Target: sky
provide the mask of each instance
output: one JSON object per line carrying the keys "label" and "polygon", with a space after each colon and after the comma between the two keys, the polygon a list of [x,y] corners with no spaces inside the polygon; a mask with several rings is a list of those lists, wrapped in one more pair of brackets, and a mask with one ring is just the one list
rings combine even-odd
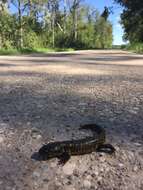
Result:
{"label": "sky", "polygon": [[120,45],[125,43],[122,38],[123,34],[123,30],[121,24],[119,23],[120,19],[120,15],[122,12],[122,6],[121,8],[119,4],[114,4],[116,3],[112,0],[85,0],[83,1],[87,3],[87,4],[91,4],[90,5],[95,7],[96,8],[102,13],[104,9],[104,6],[111,7],[109,6],[113,6],[113,14],[110,14],[109,20],[110,20],[113,26],[113,44],[116,45]]}

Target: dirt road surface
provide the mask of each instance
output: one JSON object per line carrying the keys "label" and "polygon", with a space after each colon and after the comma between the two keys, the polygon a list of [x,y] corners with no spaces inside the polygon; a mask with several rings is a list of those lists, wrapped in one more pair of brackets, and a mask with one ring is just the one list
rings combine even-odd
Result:
{"label": "dirt road surface", "polygon": [[[1,56],[0,59],[0,190],[88,190],[143,190],[143,55],[139,55],[117,50],[102,51],[80,51],[68,53],[52,53],[44,55],[39,54],[23,56]],[[31,157],[43,144],[52,141],[82,138],[89,134],[85,131],[79,131],[78,129],[81,124],[86,124],[88,123],[96,123],[102,126],[106,131],[107,142],[111,143],[116,149],[116,155],[111,155],[95,152],[91,154],[80,156],[73,156],[64,166],[58,165],[58,158],[47,161],[38,161]]]}

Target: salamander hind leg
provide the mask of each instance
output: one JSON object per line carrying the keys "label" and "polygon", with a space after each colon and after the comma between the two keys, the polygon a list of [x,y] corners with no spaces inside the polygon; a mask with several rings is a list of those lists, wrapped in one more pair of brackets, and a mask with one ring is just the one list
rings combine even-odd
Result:
{"label": "salamander hind leg", "polygon": [[62,154],[62,155],[58,157],[60,159],[59,162],[60,165],[64,165],[70,158],[70,155],[69,154],[65,152],[65,153]]}

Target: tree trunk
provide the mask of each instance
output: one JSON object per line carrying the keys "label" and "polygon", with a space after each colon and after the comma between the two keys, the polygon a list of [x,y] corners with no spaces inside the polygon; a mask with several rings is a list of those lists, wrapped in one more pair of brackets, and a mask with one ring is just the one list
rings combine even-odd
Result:
{"label": "tree trunk", "polygon": [[78,32],[77,34],[78,24],[78,10],[76,8],[75,13],[75,27],[74,31],[75,29],[74,34],[74,38],[76,42],[78,34]]}
{"label": "tree trunk", "polygon": [[32,17],[32,0],[28,0],[28,4],[29,12],[29,16]]}
{"label": "tree trunk", "polygon": [[63,30],[64,28],[64,33],[66,33],[66,18],[67,14],[66,10],[67,4],[67,0],[64,0],[64,23]]}
{"label": "tree trunk", "polygon": [[77,31],[78,29],[78,12],[79,2],[81,1],[75,0],[74,0],[72,8],[72,12],[73,26],[72,30],[73,38],[76,42],[78,35]]}
{"label": "tree trunk", "polygon": [[20,49],[23,47],[23,34],[22,21],[22,15],[21,8],[21,4],[20,0],[18,0],[18,14],[19,28],[19,44],[18,45]]}
{"label": "tree trunk", "polygon": [[53,4],[52,13],[52,40],[53,48],[55,48],[55,8]]}

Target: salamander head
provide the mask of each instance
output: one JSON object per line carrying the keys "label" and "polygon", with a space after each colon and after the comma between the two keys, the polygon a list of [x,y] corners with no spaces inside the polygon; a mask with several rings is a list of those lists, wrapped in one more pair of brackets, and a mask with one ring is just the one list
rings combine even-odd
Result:
{"label": "salamander head", "polygon": [[40,157],[45,160],[52,158],[57,157],[61,154],[61,150],[60,146],[56,143],[49,143],[45,145],[44,145],[40,148],[39,153]]}

